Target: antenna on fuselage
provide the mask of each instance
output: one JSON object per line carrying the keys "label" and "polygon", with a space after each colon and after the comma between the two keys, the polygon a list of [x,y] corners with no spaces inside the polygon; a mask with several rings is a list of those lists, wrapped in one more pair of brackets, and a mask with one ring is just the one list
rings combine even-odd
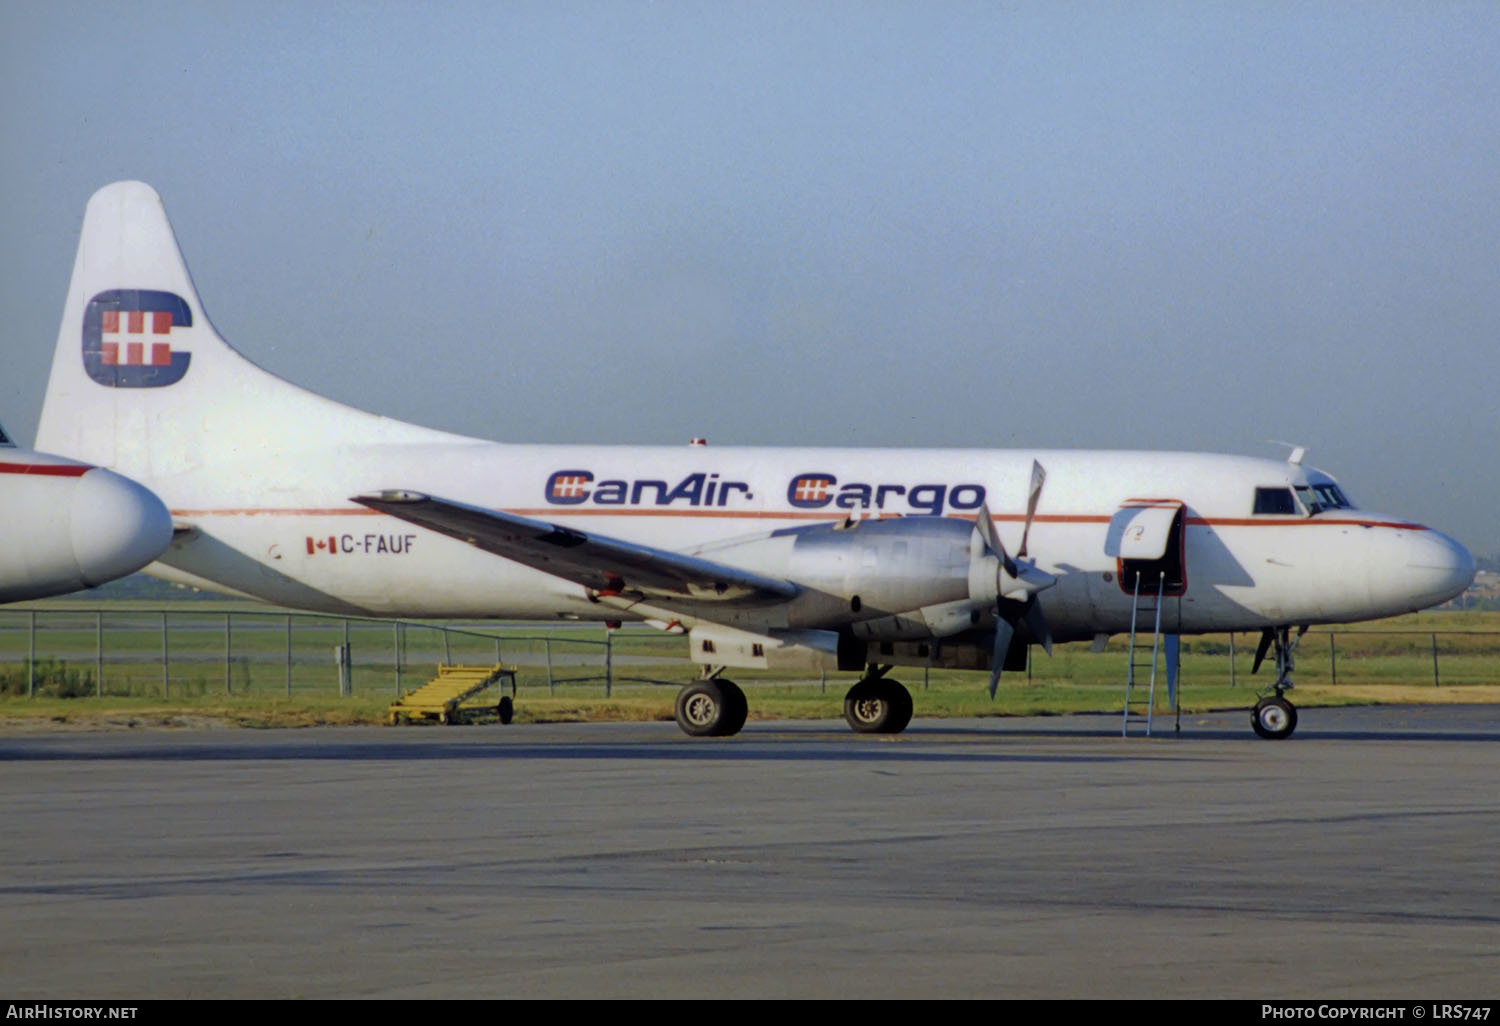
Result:
{"label": "antenna on fuselage", "polygon": [[1287,458],[1287,462],[1292,465],[1297,466],[1301,465],[1307,449],[1303,446],[1279,440],[1268,440],[1270,444],[1287,447],[1290,451]]}

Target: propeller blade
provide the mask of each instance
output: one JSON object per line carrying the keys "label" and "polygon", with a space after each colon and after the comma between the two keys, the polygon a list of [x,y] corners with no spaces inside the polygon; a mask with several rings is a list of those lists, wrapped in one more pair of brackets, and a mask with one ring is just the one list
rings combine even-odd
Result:
{"label": "propeller blade", "polygon": [[1002,587],[1002,596],[1023,599],[1056,584],[1056,578],[1036,567],[1034,563],[1016,563],[1016,571],[1012,576],[1017,585],[1009,588]]}
{"label": "propeller blade", "polygon": [[987,503],[980,507],[976,520],[975,528],[987,548],[992,552],[1001,547]]}
{"label": "propeller blade", "polygon": [[1029,532],[1036,510],[1047,473],[1039,462],[1034,459],[1027,503],[1027,512],[1020,547],[1017,554],[1019,558],[1026,558],[1028,553],[1027,547]]}
{"label": "propeller blade", "polygon": [[976,530],[989,553],[998,557],[1007,574],[1013,577],[1018,576],[1017,565],[1007,553],[995,527],[987,503],[982,506],[976,519]]}
{"label": "propeller blade", "polygon": [[992,652],[992,665],[989,686],[989,693],[992,701],[995,697],[1007,653],[1015,630],[1013,624],[1002,617],[997,621]]}
{"label": "propeller blade", "polygon": [[1049,627],[1040,603],[1034,595],[1028,602],[1023,618],[1033,638],[1041,644],[1048,655],[1051,656],[1053,642]]}

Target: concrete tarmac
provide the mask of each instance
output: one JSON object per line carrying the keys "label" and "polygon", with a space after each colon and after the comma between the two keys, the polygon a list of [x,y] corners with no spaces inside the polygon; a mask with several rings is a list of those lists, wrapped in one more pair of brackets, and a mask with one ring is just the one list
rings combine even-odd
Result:
{"label": "concrete tarmac", "polygon": [[14,733],[0,736],[0,998],[349,997],[993,997],[1334,999],[1339,998],[1490,999],[1500,990],[1500,796],[1500,706],[1303,710],[1298,734],[1283,743],[1254,738],[1247,711],[1185,718],[1182,734],[1121,740],[1117,716],[917,722],[896,739],[853,736],[839,723],[752,723],[736,739],[691,740],[670,723],[330,729]]}

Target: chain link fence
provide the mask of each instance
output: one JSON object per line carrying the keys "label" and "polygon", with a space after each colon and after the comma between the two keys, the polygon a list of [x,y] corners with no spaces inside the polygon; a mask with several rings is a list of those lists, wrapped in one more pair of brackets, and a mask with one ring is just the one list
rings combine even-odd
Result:
{"label": "chain link fence", "polygon": [[550,629],[484,624],[433,623],[279,612],[122,609],[0,609],[0,694],[57,697],[113,696],[178,697],[216,694],[351,695],[402,695],[431,679],[438,664],[515,665],[520,685],[551,690],[584,686],[609,694],[617,682],[656,682],[670,674],[681,680],[686,650],[682,638],[644,633],[625,639],[594,624]]}
{"label": "chain link fence", "polygon": [[[608,632],[599,625],[529,625],[384,620],[270,611],[122,608],[0,609],[0,695],[175,697],[278,693],[287,696],[400,695],[428,681],[439,664],[515,665],[518,687],[560,693],[612,694],[619,686],[680,684],[694,677],[683,638],[636,626]],[[1318,629],[1307,632],[1298,646],[1295,677],[1299,684],[1392,684],[1449,687],[1500,682],[1500,630]],[[1186,637],[1181,646],[1183,685],[1265,686],[1275,667],[1250,675],[1258,633]],[[1103,653],[1091,653],[1086,643],[1059,646],[1053,659],[1036,653],[1027,672],[1028,680],[1085,684],[1123,682],[1128,654],[1124,639],[1116,637]],[[744,672],[735,676],[827,686],[826,675]]]}

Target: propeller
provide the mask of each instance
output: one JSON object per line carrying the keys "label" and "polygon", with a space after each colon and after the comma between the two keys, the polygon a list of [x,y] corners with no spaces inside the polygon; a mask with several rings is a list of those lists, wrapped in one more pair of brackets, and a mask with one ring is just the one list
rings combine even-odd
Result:
{"label": "propeller", "polygon": [[1042,644],[1049,655],[1052,651],[1052,636],[1036,594],[1056,584],[1056,578],[1040,570],[1034,562],[1026,559],[1029,530],[1034,517],[1046,474],[1039,462],[1034,461],[1021,544],[1016,559],[1009,555],[1000,539],[987,505],[980,509],[976,522],[976,537],[983,547],[983,555],[993,557],[997,562],[994,581],[997,622],[993,641],[991,674],[989,689],[991,699],[995,696],[1007,652],[1019,624],[1024,623],[1032,637]]}

